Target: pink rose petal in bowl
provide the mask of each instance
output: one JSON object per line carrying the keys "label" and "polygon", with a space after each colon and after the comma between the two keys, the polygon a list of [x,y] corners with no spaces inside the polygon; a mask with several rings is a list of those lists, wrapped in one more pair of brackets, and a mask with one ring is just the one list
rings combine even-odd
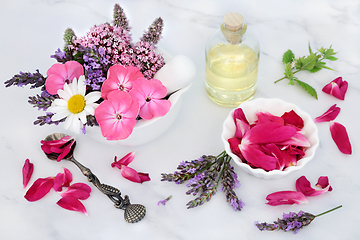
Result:
{"label": "pink rose petal in bowl", "polygon": [[292,110],[304,120],[304,126],[301,132],[310,144],[310,146],[305,148],[304,152],[305,154],[302,158],[297,161],[296,165],[288,167],[283,170],[276,170],[266,171],[261,168],[253,168],[249,165],[241,160],[238,155],[234,154],[228,141],[235,136],[236,126],[233,118],[235,109],[230,112],[223,124],[222,140],[224,144],[225,150],[232,158],[237,165],[244,171],[256,177],[266,179],[277,179],[285,176],[292,172],[297,171],[304,167],[314,156],[317,148],[319,145],[318,129],[311,116],[294,104],[286,102],[280,99],[272,98],[259,98],[241,103],[238,108],[241,108],[250,124],[254,123],[258,118],[257,113],[260,111],[267,112],[273,115],[281,117],[284,113]]}

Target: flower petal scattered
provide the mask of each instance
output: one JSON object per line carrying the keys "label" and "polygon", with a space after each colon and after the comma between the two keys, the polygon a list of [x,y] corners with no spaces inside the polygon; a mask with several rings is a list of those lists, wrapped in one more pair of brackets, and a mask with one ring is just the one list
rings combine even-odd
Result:
{"label": "flower petal scattered", "polygon": [[115,155],[114,161],[111,165],[112,167],[116,167],[120,169],[121,169],[122,164],[123,165],[128,166],[128,164],[130,164],[133,160],[135,156],[135,151],[131,152],[126,155],[118,161],[117,162],[117,158]]}
{"label": "flower petal scattered", "polygon": [[342,153],[351,155],[352,153],[352,149],[350,141],[345,127],[341,124],[337,122],[330,122],[330,129],[331,135],[334,141],[338,148]]}
{"label": "flower petal scattered", "polygon": [[337,117],[340,112],[340,108],[335,105],[337,104],[335,104],[331,106],[325,113],[320,116],[315,118],[315,122],[327,122],[332,121]]}
{"label": "flower petal scattered", "polygon": [[[316,196],[321,194],[332,190],[331,186],[328,183],[327,186],[324,186],[323,189],[319,190],[314,190],[316,189],[312,188],[310,183],[305,176],[301,176],[301,177],[297,179],[296,183],[296,187],[297,191],[301,192],[306,196]],[[321,181],[324,185],[326,179],[325,179]],[[331,187],[331,190],[330,189]]]}
{"label": "flower petal scattered", "polygon": [[64,197],[74,197],[81,200],[86,200],[90,195],[91,191],[91,187],[84,183],[75,183],[71,185],[70,185],[65,192],[61,193],[61,196]]}
{"label": "flower petal scattered", "polygon": [[24,165],[22,169],[23,181],[23,187],[25,188],[30,180],[31,177],[34,169],[34,164],[32,163],[30,163],[29,159],[26,159]]}
{"label": "flower petal scattered", "polygon": [[36,201],[42,198],[53,188],[54,184],[54,177],[48,177],[46,178],[40,178],[36,180],[30,188],[29,188],[24,197],[29,201],[32,202]]}
{"label": "flower petal scattered", "polygon": [[322,91],[331,95],[341,100],[343,100],[345,99],[345,95],[347,91],[348,87],[348,83],[347,81],[343,81],[342,77],[339,77],[335,79],[328,84],[323,87]]}
{"label": "flower petal scattered", "polygon": [[64,168],[64,173],[58,173],[55,178],[54,181],[54,190],[58,192],[62,191],[62,188],[65,187],[69,187],[73,179],[72,176],[71,172],[68,169]]}
{"label": "flower petal scattered", "polygon": [[297,204],[303,204],[308,203],[308,201],[306,197],[302,192],[292,191],[278,191],[280,192],[276,192],[269,194],[265,199],[269,201],[266,204],[273,206],[287,204],[291,205],[296,203]]}
{"label": "flower petal scattered", "polygon": [[74,211],[78,211],[83,213],[87,215],[87,212],[85,207],[77,198],[69,196],[65,196],[67,197],[63,197],[57,202],[57,206],[58,205],[63,208],[69,210]]}

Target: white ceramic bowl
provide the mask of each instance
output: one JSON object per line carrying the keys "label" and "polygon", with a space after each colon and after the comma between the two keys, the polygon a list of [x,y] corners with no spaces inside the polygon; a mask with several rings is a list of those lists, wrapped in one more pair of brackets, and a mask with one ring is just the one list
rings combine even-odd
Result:
{"label": "white ceramic bowl", "polygon": [[[172,125],[176,118],[180,110],[181,105],[183,96],[185,92],[189,90],[192,84],[191,83],[170,95],[169,100],[171,103],[171,108],[165,116],[161,117],[157,117],[150,120],[139,120],[135,126],[130,136],[124,140],[110,141],[103,137],[101,132],[100,127],[86,127],[86,134],[98,141],[107,144],[121,146],[129,146],[127,147],[138,146],[147,143],[155,139],[161,135]],[[166,63],[173,57],[166,52],[160,49],[157,49],[157,52],[162,54]],[[195,74],[191,76],[193,81]]]}
{"label": "white ceramic bowl", "polygon": [[266,171],[260,168],[253,169],[247,164],[242,162],[239,157],[232,153],[228,139],[234,137],[236,127],[233,118],[234,110],[232,110],[226,119],[223,124],[222,140],[224,144],[226,152],[230,155],[236,164],[244,171],[258,178],[271,179],[277,179],[285,176],[292,172],[299,170],[305,166],[314,156],[317,148],[319,144],[318,131],[317,127],[309,114],[308,114],[292,103],[288,103],[280,99],[272,98],[259,98],[253,100],[241,103],[238,108],[242,108],[246,117],[250,123],[255,121],[257,119],[256,112],[260,110],[264,110],[276,116],[280,116],[284,113],[293,110],[304,120],[304,125],[303,130],[305,133],[304,135],[310,143],[310,147],[305,149],[305,155],[298,161],[296,166],[292,166],[285,169],[283,171],[279,170]]}

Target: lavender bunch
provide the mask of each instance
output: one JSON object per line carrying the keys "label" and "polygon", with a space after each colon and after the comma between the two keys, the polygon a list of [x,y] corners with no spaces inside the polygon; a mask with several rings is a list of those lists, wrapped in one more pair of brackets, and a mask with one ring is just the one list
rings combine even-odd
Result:
{"label": "lavender bunch", "polygon": [[31,96],[30,96],[28,101],[33,107],[37,107],[39,109],[37,110],[42,110],[44,111],[48,109],[51,105],[53,101],[57,98],[58,98],[57,95],[51,95],[46,92],[46,89],[41,95]]}
{"label": "lavender bunch", "polygon": [[283,214],[283,218],[276,221],[275,221],[271,224],[264,222],[265,223],[260,223],[256,220],[255,225],[261,231],[265,230],[270,231],[278,230],[282,230],[286,232],[289,231],[294,231],[295,234],[301,229],[304,227],[309,225],[315,218],[328,213],[342,207],[342,205],[339,205],[339,206],[317,215],[314,215],[310,213],[301,211],[299,213],[291,212],[287,214],[285,213]]}
{"label": "lavender bunch", "polygon": [[143,35],[140,39],[140,41],[147,42],[151,44],[152,45],[156,45],[159,41],[160,40],[163,28],[163,21],[161,17],[159,17],[155,19],[153,23],[149,26],[148,31],[145,31]]}
{"label": "lavender bunch", "polygon": [[176,171],[170,174],[162,173],[162,177],[161,181],[175,182],[177,184],[188,182],[186,186],[190,188],[186,193],[188,195],[192,194],[193,196],[200,195],[194,199],[190,201],[186,204],[188,209],[202,205],[206,202],[211,200],[212,196],[216,194],[220,180],[223,186],[222,188],[226,195],[227,200],[234,208],[234,210],[241,210],[244,204],[239,200],[234,191],[233,188],[239,186],[237,176],[234,172],[230,164],[231,157],[224,151],[216,157],[211,155],[207,156],[205,155],[196,160],[188,161],[184,161],[179,164]]}
{"label": "lavender bunch", "polygon": [[9,87],[13,85],[15,85],[21,87],[28,85],[31,85],[32,90],[34,88],[43,87],[45,83],[46,79],[37,69],[35,73],[25,72],[19,72],[21,73],[15,75],[10,79],[6,81],[5,82],[5,87]]}
{"label": "lavender bunch", "polygon": [[65,121],[65,118],[58,121],[52,121],[51,118],[54,114],[52,113],[46,113],[46,115],[42,116],[38,116],[36,122],[35,120],[33,124],[36,125],[42,126],[46,124],[52,125],[51,124],[59,125],[58,124]]}

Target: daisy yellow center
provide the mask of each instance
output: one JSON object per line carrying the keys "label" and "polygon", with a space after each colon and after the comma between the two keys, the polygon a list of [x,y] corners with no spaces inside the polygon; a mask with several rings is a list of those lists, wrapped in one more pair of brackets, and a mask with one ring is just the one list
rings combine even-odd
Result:
{"label": "daisy yellow center", "polygon": [[81,95],[73,95],[68,101],[68,108],[70,112],[75,114],[79,113],[83,111],[86,105],[86,103],[84,97]]}

